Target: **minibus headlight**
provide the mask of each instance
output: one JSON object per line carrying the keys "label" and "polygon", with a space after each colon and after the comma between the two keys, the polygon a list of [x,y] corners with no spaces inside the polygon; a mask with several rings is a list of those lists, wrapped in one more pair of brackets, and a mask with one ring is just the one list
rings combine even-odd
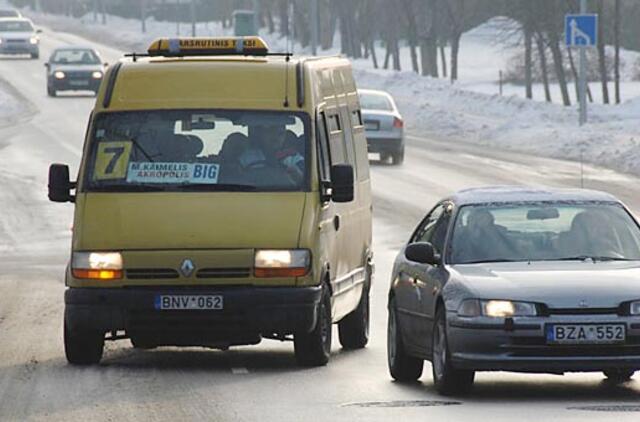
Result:
{"label": "minibus headlight", "polygon": [[309,272],[310,264],[310,250],[298,249],[296,250],[258,250],[255,252],[254,265],[254,275],[257,277],[299,277],[304,276]]}
{"label": "minibus headlight", "polygon": [[86,279],[109,280],[122,278],[122,273],[123,263],[121,254],[118,252],[73,252],[71,266],[73,277],[80,279]]}
{"label": "minibus headlight", "polygon": [[66,76],[64,72],[60,71],[57,71],[54,73],[54,77],[57,79],[64,79]]}

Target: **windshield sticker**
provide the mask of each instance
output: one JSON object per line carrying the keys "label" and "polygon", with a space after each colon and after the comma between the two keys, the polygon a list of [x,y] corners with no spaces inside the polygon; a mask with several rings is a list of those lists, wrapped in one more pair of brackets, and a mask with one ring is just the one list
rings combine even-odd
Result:
{"label": "windshield sticker", "polygon": [[138,183],[171,184],[218,184],[219,164],[181,163],[177,162],[130,162],[127,176],[127,182]]}
{"label": "windshield sticker", "polygon": [[118,142],[102,142],[98,144],[94,171],[93,175],[95,180],[109,180],[122,179],[126,178],[132,146],[132,141],[120,141]]}

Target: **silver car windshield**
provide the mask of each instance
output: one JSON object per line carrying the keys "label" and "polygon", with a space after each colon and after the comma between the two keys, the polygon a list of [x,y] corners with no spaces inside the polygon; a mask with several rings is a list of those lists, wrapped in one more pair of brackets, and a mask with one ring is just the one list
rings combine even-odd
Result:
{"label": "silver car windshield", "polygon": [[579,260],[640,260],[640,230],[628,213],[620,206],[616,204],[591,203],[575,204],[544,204],[505,205],[495,206],[465,206],[461,207],[454,225],[449,252],[449,262],[453,264],[511,261]]}
{"label": "silver car windshield", "polygon": [[27,21],[18,21],[9,20],[0,22],[0,32],[33,32],[34,29],[31,23]]}
{"label": "silver car windshield", "polygon": [[211,110],[185,110],[102,113],[96,117],[91,144],[91,153],[85,177],[85,189],[92,191],[298,191],[307,190],[309,168],[307,164],[308,118],[301,113],[253,111]]}

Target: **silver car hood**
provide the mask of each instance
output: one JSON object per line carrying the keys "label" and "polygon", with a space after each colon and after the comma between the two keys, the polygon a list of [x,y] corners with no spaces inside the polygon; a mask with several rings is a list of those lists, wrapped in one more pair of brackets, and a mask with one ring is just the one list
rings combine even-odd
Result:
{"label": "silver car hood", "polygon": [[586,306],[595,308],[616,307],[622,302],[632,300],[640,300],[640,262],[590,262],[572,261],[566,262],[499,263],[453,265],[449,267],[457,291],[481,299],[499,299],[518,300],[543,303],[552,308],[577,308]]}

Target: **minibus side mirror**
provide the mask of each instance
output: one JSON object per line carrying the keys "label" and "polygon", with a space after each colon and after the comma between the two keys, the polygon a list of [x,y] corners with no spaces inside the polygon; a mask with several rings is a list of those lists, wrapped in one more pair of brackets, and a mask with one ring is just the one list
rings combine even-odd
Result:
{"label": "minibus side mirror", "polygon": [[332,201],[338,203],[344,203],[353,201],[354,197],[354,171],[352,165],[340,164],[331,167]]}
{"label": "minibus side mirror", "polygon": [[71,193],[71,189],[75,188],[75,183],[70,182],[69,169],[68,165],[58,164],[52,164],[49,169],[48,196],[50,201],[55,202],[74,202],[75,198]]}

